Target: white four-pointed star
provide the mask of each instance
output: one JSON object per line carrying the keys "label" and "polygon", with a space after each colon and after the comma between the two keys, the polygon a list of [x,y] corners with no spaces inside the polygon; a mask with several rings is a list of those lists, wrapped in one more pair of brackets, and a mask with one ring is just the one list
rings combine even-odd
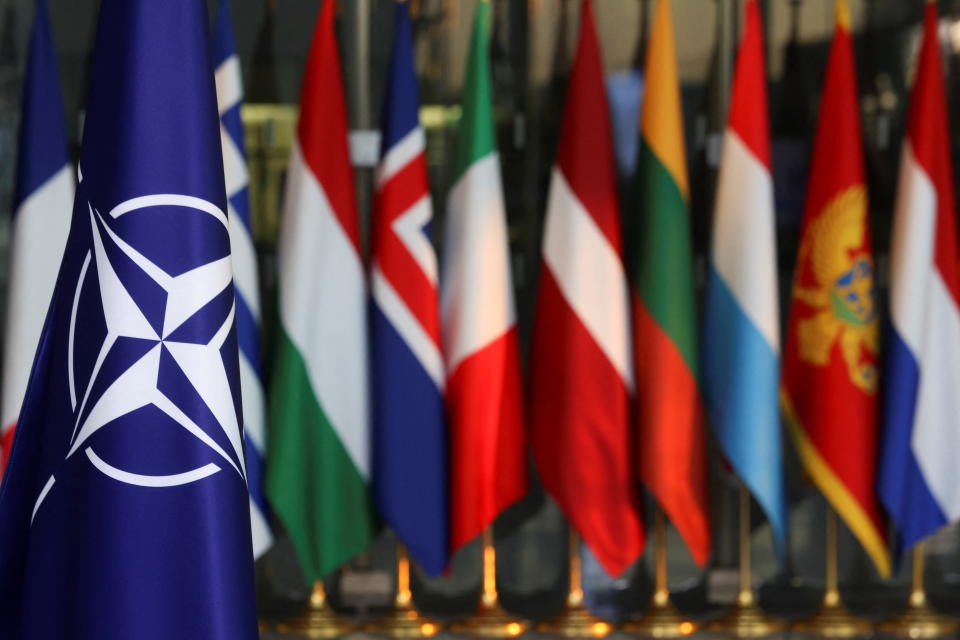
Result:
{"label": "white four-pointed star", "polygon": [[[89,207],[93,239],[93,251],[107,332],[79,407],[68,458],[78,451],[93,434],[116,419],[148,405],[153,405],[227,461],[241,476],[245,477],[242,437],[229,380],[220,351],[230,331],[234,314],[233,306],[209,342],[202,344],[173,340],[169,337],[197,312],[222,292],[231,282],[232,270],[229,256],[200,266],[173,278],[112,231],[99,213]],[[233,450],[233,457],[158,388],[161,351],[166,348],[217,421]],[[109,258],[105,242],[111,242],[167,293],[162,332],[157,333],[120,278]],[[124,337],[155,341],[155,345],[110,383],[88,413],[84,411],[107,355],[118,339]],[[178,484],[210,475],[196,472],[169,476],[169,483],[154,477],[127,473],[106,464],[88,448],[87,455],[99,469],[118,479],[151,486]],[[128,213],[149,211],[151,205],[170,204],[190,206],[191,198],[172,196],[155,196],[142,207],[118,207],[110,213],[114,217]],[[207,213],[224,222],[223,213],[208,203],[192,208],[200,215]],[[107,236],[101,233],[98,218]]]}

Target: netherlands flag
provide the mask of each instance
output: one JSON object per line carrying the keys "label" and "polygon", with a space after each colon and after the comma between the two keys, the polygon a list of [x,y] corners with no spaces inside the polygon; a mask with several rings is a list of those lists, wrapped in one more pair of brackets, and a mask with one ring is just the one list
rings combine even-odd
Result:
{"label": "netherlands flag", "polygon": [[956,465],[960,455],[960,277],[948,129],[937,30],[936,5],[926,4],[924,37],[910,105],[907,135],[903,148],[891,246],[891,326],[887,336],[883,430],[879,486],[880,497],[901,535],[903,548],[910,548],[946,523],[960,519],[960,484],[956,480]]}
{"label": "netherlands flag", "polygon": [[395,3],[395,40],[389,69],[383,121],[383,154],[376,173],[376,196],[372,225],[371,308],[373,424],[373,492],[378,510],[425,571],[436,576],[446,567],[448,558],[447,449],[443,401],[444,381],[437,282],[437,259],[429,235],[432,213],[425,154],[425,134],[419,122],[417,89],[408,3]]}
{"label": "netherlands flag", "polygon": [[5,343],[0,404],[0,472],[5,466],[38,342],[56,280],[70,224],[74,195],[74,183],[68,154],[58,70],[48,17],[46,0],[37,3],[35,20],[29,48],[22,102],[22,114],[18,155],[19,159],[12,226],[10,276],[4,339]]}

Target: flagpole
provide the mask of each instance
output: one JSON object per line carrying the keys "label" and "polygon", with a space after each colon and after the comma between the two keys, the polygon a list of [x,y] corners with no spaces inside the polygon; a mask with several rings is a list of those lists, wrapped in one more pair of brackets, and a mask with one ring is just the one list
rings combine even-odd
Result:
{"label": "flagpole", "polygon": [[654,564],[655,586],[651,604],[640,619],[625,623],[622,627],[624,631],[660,638],[673,638],[689,635],[697,629],[697,623],[681,616],[673,604],[669,592],[666,551],[666,518],[659,504],[655,509],[655,555]]}
{"label": "flagpole", "polygon": [[407,638],[432,637],[442,629],[442,624],[418,613],[413,600],[411,585],[411,563],[406,547],[399,541],[396,546],[396,590],[393,609],[389,614],[365,626],[364,630],[371,633],[381,633],[392,637]]}
{"label": "flagpole", "polygon": [[768,635],[783,629],[785,624],[766,615],[757,603],[757,598],[752,582],[751,549],[750,535],[751,531],[750,521],[752,500],[747,485],[740,480],[739,493],[739,530],[738,534],[739,556],[739,587],[735,606],[729,614],[710,626],[711,630],[720,631],[737,637],[754,638]]}
{"label": "flagpole", "polygon": [[868,634],[873,626],[868,621],[853,615],[847,610],[842,601],[839,590],[838,569],[838,519],[834,508],[827,503],[826,508],[825,541],[825,589],[820,608],[812,617],[799,621],[793,625],[793,630],[812,633],[830,638],[848,638]]}
{"label": "flagpole", "polygon": [[568,551],[569,559],[568,572],[569,580],[568,591],[563,611],[558,615],[538,623],[535,628],[539,632],[566,637],[590,637],[599,638],[608,635],[612,629],[610,624],[592,615],[584,605],[584,596],[580,539],[571,526],[568,535]]}
{"label": "flagpole", "polygon": [[477,612],[467,619],[451,625],[449,631],[487,638],[517,637],[529,627],[527,623],[511,615],[501,607],[496,582],[496,554],[492,524],[482,531],[482,592],[481,599]]}
{"label": "flagpole", "polygon": [[356,626],[350,621],[341,617],[330,607],[323,580],[317,580],[313,586],[306,611],[294,618],[280,622],[275,625],[275,630],[282,633],[294,633],[303,634],[313,638],[333,638],[356,630]]}
{"label": "flagpole", "polygon": [[934,638],[954,634],[960,626],[956,620],[940,614],[929,605],[924,583],[925,565],[925,545],[921,542],[916,544],[912,552],[912,572],[911,589],[906,610],[899,615],[885,621],[878,626],[880,630],[896,636],[908,638]]}

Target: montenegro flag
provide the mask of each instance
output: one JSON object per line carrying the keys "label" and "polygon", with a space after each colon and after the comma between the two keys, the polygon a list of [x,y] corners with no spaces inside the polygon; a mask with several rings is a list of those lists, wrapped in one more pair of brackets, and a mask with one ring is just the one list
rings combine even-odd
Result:
{"label": "montenegro flag", "polygon": [[889,574],[889,560],[883,535],[883,522],[875,485],[878,438],[878,308],[868,219],[867,196],[862,155],[849,12],[845,0],[838,0],[836,7],[836,30],[830,53],[820,108],[794,283],[785,354],[781,397],[785,418],[805,468],[829,502],[866,549],[881,574]]}

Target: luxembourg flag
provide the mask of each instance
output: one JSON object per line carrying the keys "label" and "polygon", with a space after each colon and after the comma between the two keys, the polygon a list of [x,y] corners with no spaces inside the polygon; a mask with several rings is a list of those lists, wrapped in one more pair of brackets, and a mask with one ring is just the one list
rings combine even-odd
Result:
{"label": "luxembourg flag", "polygon": [[74,183],[68,155],[58,71],[49,22],[46,0],[39,0],[30,42],[23,93],[17,176],[11,244],[10,280],[7,302],[0,411],[0,473],[5,467],[38,342],[53,290],[69,229],[74,197]]}
{"label": "luxembourg flag", "polygon": [[935,3],[926,4],[925,33],[910,105],[907,135],[903,147],[891,247],[891,326],[887,336],[883,428],[879,486],[880,498],[900,532],[903,548],[908,549],[946,523],[960,519],[960,484],[956,479],[956,465],[960,455],[960,276],[948,128],[938,41]]}
{"label": "luxembourg flag", "polygon": [[240,113],[243,99],[243,90],[239,63],[234,40],[228,0],[221,0],[212,40],[224,166],[237,311],[242,406],[244,421],[244,444],[250,496],[251,518],[254,558],[264,554],[272,543],[268,509],[263,486],[263,454],[265,442],[264,392],[261,377],[260,350],[260,307],[257,265],[252,233],[248,188],[249,179],[244,148],[244,131]]}
{"label": "luxembourg flag", "polygon": [[443,399],[444,379],[437,280],[437,259],[429,236],[432,213],[425,152],[425,134],[419,123],[417,90],[410,19],[406,2],[395,3],[395,36],[388,77],[383,120],[383,153],[376,175],[376,196],[372,222],[371,331],[373,455],[372,486],[377,509],[426,572],[436,576],[446,567],[448,558],[447,451]]}
{"label": "luxembourg flag", "polygon": [[782,544],[787,526],[782,466],[780,414],[778,408],[778,385],[780,365],[780,336],[774,219],[774,207],[761,21],[757,3],[751,0],[746,4],[746,26],[738,55],[728,127],[725,135],[718,183],[707,294],[703,352],[704,392],[712,426],[727,459],[763,509],[771,523],[775,541]]}

